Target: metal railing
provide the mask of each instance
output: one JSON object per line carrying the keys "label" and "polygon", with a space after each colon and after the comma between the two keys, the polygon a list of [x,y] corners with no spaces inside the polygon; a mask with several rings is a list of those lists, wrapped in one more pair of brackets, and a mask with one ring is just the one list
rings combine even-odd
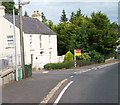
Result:
{"label": "metal railing", "polygon": [[0,57],[0,71],[4,71],[4,70],[12,68],[15,69],[16,64],[15,66],[16,63],[15,62],[15,57],[19,58],[18,59],[17,63],[18,61],[18,65],[20,65],[20,55],[15,56],[15,54],[1,54]]}

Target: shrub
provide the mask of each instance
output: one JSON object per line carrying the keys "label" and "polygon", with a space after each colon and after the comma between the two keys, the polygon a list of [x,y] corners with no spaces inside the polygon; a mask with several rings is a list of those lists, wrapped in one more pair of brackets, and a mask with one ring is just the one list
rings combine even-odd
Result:
{"label": "shrub", "polygon": [[104,62],[104,56],[100,54],[100,53],[95,51],[94,49],[91,53],[91,58],[94,59],[99,63],[100,63]]}
{"label": "shrub", "polygon": [[74,67],[74,62],[72,61],[66,61],[62,63],[49,63],[44,66],[44,68],[48,70],[61,69],[68,69],[72,67]]}
{"label": "shrub", "polygon": [[79,56],[76,56],[77,62],[77,66],[83,66],[91,64],[90,63],[91,58],[88,53],[83,53]]}
{"label": "shrub", "polygon": [[76,56],[77,60],[90,60],[91,58],[88,53],[84,53],[79,56]]}
{"label": "shrub", "polygon": [[69,51],[65,54],[64,61],[73,61],[73,54]]}

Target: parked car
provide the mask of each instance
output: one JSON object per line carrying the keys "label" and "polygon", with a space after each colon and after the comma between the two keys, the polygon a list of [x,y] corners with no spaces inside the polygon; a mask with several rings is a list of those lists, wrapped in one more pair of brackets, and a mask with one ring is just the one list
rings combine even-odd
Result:
{"label": "parked car", "polygon": [[119,46],[116,50],[117,53],[120,53],[120,48]]}

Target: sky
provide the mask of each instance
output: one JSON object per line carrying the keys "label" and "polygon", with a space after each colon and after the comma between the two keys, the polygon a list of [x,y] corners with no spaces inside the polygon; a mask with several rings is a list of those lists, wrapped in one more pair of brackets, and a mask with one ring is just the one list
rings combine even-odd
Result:
{"label": "sky", "polygon": [[[23,6],[23,14],[26,10],[27,11],[29,16],[31,16],[33,12],[33,11],[38,10],[41,12],[43,12],[46,17],[48,20],[52,20],[55,24],[59,23],[60,17],[63,9],[64,9],[68,18],[70,18],[71,12],[76,12],[80,7],[82,14],[86,15],[90,17],[90,16],[92,12],[96,12],[101,11],[101,12],[106,14],[112,23],[113,22],[118,22],[118,1],[120,0],[56,0],[58,1],[54,0],[30,0],[30,4],[26,5]],[[19,0],[14,1],[17,3],[18,1]],[[27,1],[29,0],[25,0]]]}

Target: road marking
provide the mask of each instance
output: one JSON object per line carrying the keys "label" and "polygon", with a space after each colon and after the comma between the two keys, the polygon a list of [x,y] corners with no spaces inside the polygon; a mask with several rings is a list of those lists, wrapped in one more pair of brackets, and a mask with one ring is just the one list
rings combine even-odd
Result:
{"label": "road marking", "polygon": [[55,101],[53,105],[57,105],[60,100],[65,92],[68,88],[73,82],[72,80],[71,82],[69,82],[66,86],[61,92]]}
{"label": "road marking", "polygon": [[70,76],[70,78],[73,78],[75,76]]}
{"label": "road marking", "polygon": [[63,83],[64,83],[69,79],[65,79],[61,81],[49,92],[49,93],[40,103],[39,105],[41,105],[41,103],[48,103],[48,102],[53,96],[57,90],[61,87]]}
{"label": "road marking", "polygon": [[45,74],[50,72],[49,71],[44,71],[41,73]]}
{"label": "road marking", "polygon": [[74,72],[74,74],[77,74],[77,72]]}

